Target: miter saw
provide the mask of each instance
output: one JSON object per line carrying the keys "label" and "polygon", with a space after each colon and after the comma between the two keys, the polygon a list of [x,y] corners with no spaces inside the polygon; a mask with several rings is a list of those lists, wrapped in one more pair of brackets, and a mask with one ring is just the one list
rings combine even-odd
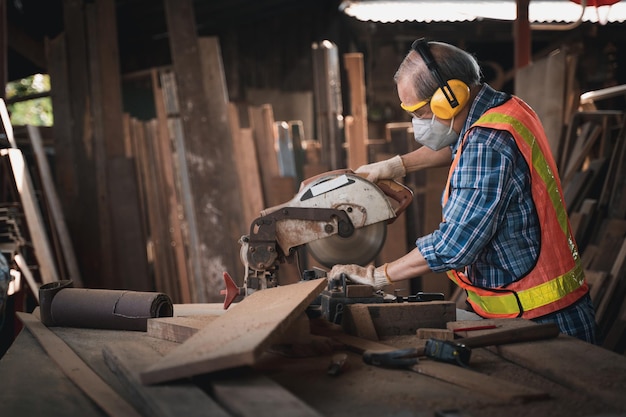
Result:
{"label": "miter saw", "polygon": [[226,284],[224,308],[228,307],[236,297],[248,295],[256,291],[282,284],[277,272],[281,263],[292,263],[300,247],[306,247],[309,253],[322,265],[329,268],[336,264],[354,264],[365,265],[372,262],[383,246],[386,236],[386,226],[405,210],[412,200],[413,194],[409,188],[395,181],[383,180],[373,183],[349,169],[326,172],[303,181],[297,194],[288,202],[263,210],[258,218],[252,222],[249,234],[241,237],[241,259],[245,267],[243,287],[238,287],[227,272],[223,272]]}

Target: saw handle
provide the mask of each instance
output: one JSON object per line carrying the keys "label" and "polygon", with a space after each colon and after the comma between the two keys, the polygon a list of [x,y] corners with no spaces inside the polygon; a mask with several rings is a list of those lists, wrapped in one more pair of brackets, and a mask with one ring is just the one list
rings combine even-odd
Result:
{"label": "saw handle", "polygon": [[411,189],[397,181],[384,179],[386,180],[379,180],[376,184],[384,194],[395,201],[399,204],[395,209],[396,216],[388,221],[389,224],[393,223],[399,214],[400,215],[406,209],[413,199],[413,193]]}

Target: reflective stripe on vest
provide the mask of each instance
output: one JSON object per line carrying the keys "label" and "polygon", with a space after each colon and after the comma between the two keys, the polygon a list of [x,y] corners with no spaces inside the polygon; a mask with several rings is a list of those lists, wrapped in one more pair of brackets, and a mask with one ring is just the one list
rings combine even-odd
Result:
{"label": "reflective stripe on vest", "polygon": [[[491,318],[514,317],[535,318],[561,309],[571,304],[587,292],[588,288],[586,284],[577,249],[570,230],[567,214],[561,197],[562,193],[558,179],[554,174],[556,168],[553,160],[546,157],[551,154],[545,137],[537,137],[529,127],[538,120],[530,108],[514,96],[504,104],[485,113],[473,126],[482,126],[509,131],[513,136],[531,171],[533,197],[541,225],[541,233],[543,241],[537,264],[525,277],[504,287],[492,289],[473,286],[465,274],[455,271],[448,271],[448,277],[468,292],[468,300],[478,314]],[[443,200],[443,205],[447,203],[452,173],[458,164],[465,138],[460,146],[450,169]],[[517,114],[526,120],[526,124],[511,114]],[[537,199],[539,193],[545,197]],[[536,131],[541,132],[537,126]]]}

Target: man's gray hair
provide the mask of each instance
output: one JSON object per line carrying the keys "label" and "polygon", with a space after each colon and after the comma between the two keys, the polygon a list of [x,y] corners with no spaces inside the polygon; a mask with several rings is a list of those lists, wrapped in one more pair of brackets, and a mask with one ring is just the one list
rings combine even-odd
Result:
{"label": "man's gray hair", "polygon": [[[462,81],[466,84],[471,87],[479,84],[481,76],[480,66],[474,56],[463,50],[455,46],[446,43],[430,41],[428,46],[438,66],[439,72],[444,80],[457,79]],[[425,64],[419,53],[412,49],[406,56],[394,76],[396,84],[401,77],[410,76],[417,96],[420,100],[430,98],[439,87],[438,83]]]}

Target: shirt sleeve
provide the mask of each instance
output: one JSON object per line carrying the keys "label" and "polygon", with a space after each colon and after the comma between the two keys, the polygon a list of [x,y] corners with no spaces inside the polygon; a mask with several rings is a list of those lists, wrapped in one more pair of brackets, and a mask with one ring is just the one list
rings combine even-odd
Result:
{"label": "shirt sleeve", "polygon": [[443,272],[449,270],[462,268],[476,261],[495,233],[508,204],[503,196],[507,195],[504,189],[508,186],[513,167],[512,161],[509,154],[493,144],[509,143],[513,140],[507,132],[482,129],[474,129],[466,139],[466,145],[451,178],[449,199],[443,209],[443,220],[436,231],[430,234],[417,239],[416,244],[431,269],[435,272]]}

